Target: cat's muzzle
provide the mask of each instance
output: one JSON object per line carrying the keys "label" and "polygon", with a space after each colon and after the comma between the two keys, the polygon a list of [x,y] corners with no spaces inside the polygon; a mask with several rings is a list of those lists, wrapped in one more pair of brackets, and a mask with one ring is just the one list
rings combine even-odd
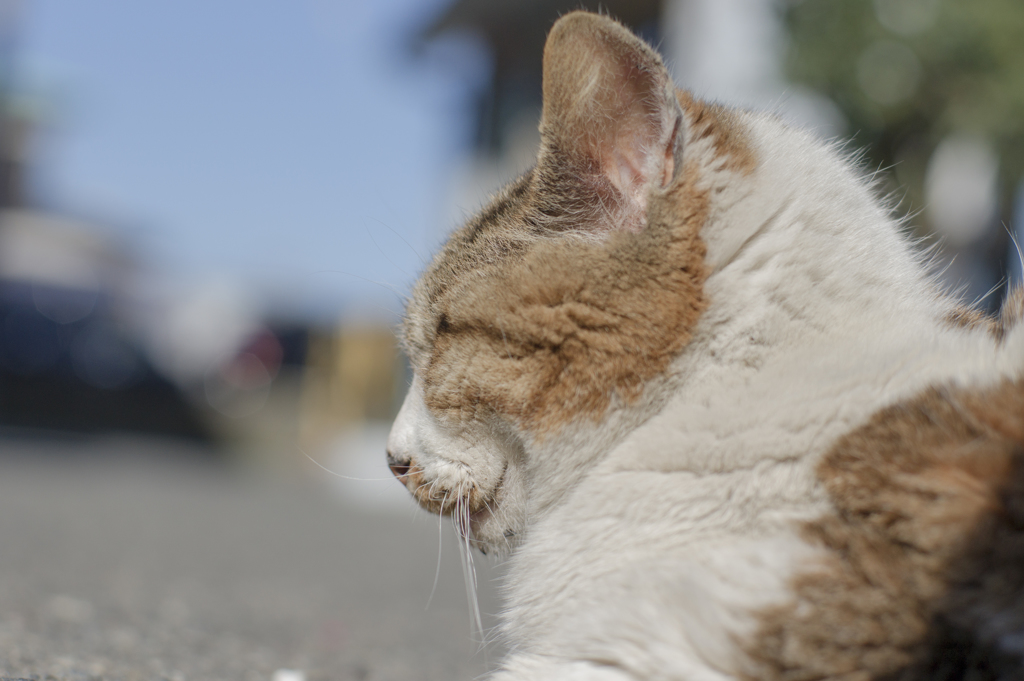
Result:
{"label": "cat's muzzle", "polygon": [[443,515],[453,515],[458,509],[468,513],[469,517],[488,511],[487,502],[478,486],[472,483],[465,483],[453,488],[442,486],[436,481],[427,481],[423,468],[417,465],[415,459],[402,459],[393,455],[391,451],[387,451],[386,455],[389,468],[398,481],[404,485],[424,509],[432,513]]}

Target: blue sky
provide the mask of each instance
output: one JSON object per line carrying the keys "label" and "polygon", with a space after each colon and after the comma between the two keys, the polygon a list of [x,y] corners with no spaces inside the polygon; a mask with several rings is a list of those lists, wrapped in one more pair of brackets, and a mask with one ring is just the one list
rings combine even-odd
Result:
{"label": "blue sky", "polygon": [[142,3],[132,0],[24,0],[22,11],[19,60],[25,82],[52,112],[36,177],[46,202],[67,211],[103,217],[162,276],[187,280],[229,276],[287,304],[330,314],[342,302],[386,301],[397,310],[393,297],[364,278],[404,287],[422,265],[418,255],[429,255],[449,225],[442,225],[450,168],[469,143],[468,95],[486,70],[482,55],[452,42],[418,58],[406,49],[409,36],[443,8],[444,0],[378,0],[374,2],[333,2],[329,0],[182,0]]}

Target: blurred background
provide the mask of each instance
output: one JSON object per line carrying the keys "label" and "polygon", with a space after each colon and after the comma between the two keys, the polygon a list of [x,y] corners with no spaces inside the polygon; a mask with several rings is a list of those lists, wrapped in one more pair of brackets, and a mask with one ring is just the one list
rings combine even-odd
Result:
{"label": "blurred background", "polygon": [[[410,285],[449,231],[480,206],[490,192],[531,165],[538,143],[541,56],[545,33],[559,13],[597,3],[548,0],[339,0],[180,2],[0,0],[0,547],[0,675],[118,678],[471,678],[500,653],[474,643],[453,534],[416,510],[382,463],[385,438],[410,378],[394,332]],[[606,0],[599,5],[659,47],[678,83],[710,99],[769,111],[859,151],[914,234],[934,247],[944,282],[968,301],[995,310],[1022,267],[1014,240],[1024,240],[1024,8],[1017,0]],[[478,557],[485,613],[499,608],[491,578],[501,570]]]}

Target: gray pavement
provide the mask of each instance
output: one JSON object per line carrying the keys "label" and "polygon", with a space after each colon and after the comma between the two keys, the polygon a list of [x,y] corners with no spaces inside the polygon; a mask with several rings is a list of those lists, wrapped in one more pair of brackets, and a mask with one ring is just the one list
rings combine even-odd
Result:
{"label": "gray pavement", "polygon": [[[472,679],[494,664],[501,652],[471,639],[469,612],[453,534],[445,523],[441,572],[432,602],[426,610],[437,563],[438,522],[415,509],[361,509],[358,502],[347,506],[335,487],[307,479],[258,476],[184,456],[166,444],[137,441],[51,441],[0,438],[0,677],[72,680],[263,680],[301,678],[278,670],[297,670],[309,681],[321,679]],[[484,625],[494,625],[496,570],[477,554]]]}

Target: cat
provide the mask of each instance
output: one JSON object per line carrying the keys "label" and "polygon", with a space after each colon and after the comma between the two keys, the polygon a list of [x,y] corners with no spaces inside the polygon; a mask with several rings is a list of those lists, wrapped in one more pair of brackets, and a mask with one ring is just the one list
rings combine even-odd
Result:
{"label": "cat", "polygon": [[388,463],[423,508],[451,516],[473,547],[509,558],[502,633],[510,651],[493,680],[839,679],[1024,678],[1024,294],[1013,293],[998,320],[967,309],[935,284],[924,257],[847,153],[767,114],[730,110],[675,88],[657,52],[609,17],[576,11],[557,20],[544,46],[541,146],[536,163],[447,241],[413,289],[402,332],[415,377],[388,439]]}

